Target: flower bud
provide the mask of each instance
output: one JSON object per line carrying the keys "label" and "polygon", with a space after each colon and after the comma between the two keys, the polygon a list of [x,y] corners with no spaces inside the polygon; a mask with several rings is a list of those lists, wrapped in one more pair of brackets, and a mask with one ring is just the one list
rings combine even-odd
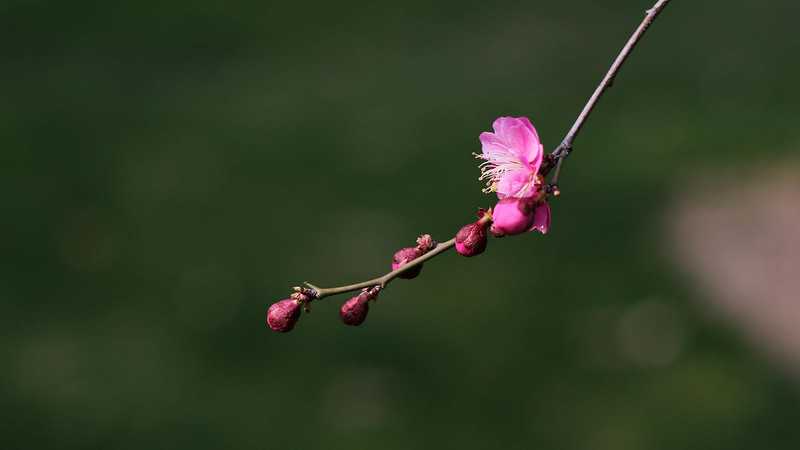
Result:
{"label": "flower bud", "polygon": [[[435,247],[436,244],[430,235],[426,234],[420,236],[417,240],[417,246],[404,248],[398,251],[393,255],[392,270],[396,270],[411,261],[423,255]],[[422,263],[397,276],[400,278],[407,279],[412,279],[418,276],[422,269]]]}
{"label": "flower bud", "polygon": [[369,309],[369,305],[367,300],[363,296],[359,295],[360,296],[353,297],[343,304],[340,310],[340,316],[342,320],[346,325],[357,326],[364,322],[367,316]]}
{"label": "flower bud", "polygon": [[458,253],[464,256],[469,257],[479,255],[485,251],[487,244],[487,234],[486,230],[488,223],[479,221],[464,226],[460,229],[455,238],[455,246]]}
{"label": "flower bud", "polygon": [[357,326],[363,323],[367,316],[369,310],[369,306],[368,302],[376,298],[380,290],[380,286],[376,286],[370,289],[365,289],[358,295],[349,299],[348,301],[344,303],[340,309],[340,316],[342,320],[346,325]]}
{"label": "flower bud", "polygon": [[534,215],[532,209],[529,205],[527,200],[514,198],[507,198],[500,201],[493,209],[491,232],[495,236],[499,237],[507,235],[515,235],[529,231],[534,219]]}
{"label": "flower bud", "polygon": [[423,234],[417,238],[416,243],[417,241],[417,249],[423,254],[427,253],[435,247],[436,243],[429,234]]}
{"label": "flower bud", "polygon": [[293,329],[301,314],[301,301],[294,298],[289,298],[277,302],[271,305],[267,311],[266,316],[266,322],[270,329],[277,332],[287,332]]}
{"label": "flower bud", "polygon": [[[393,255],[392,270],[396,270],[410,261],[411,261],[422,255],[421,254],[416,247],[409,247],[408,248],[404,248],[398,251]],[[400,278],[409,279],[415,278],[421,271],[423,265],[419,265],[397,276]]]}
{"label": "flower bud", "polygon": [[495,206],[492,217],[493,223],[490,229],[491,233],[498,237],[523,233],[530,231],[537,231],[543,234],[547,234],[549,230],[551,222],[551,213],[549,205],[547,201],[534,199],[521,199],[507,198],[502,200]]}

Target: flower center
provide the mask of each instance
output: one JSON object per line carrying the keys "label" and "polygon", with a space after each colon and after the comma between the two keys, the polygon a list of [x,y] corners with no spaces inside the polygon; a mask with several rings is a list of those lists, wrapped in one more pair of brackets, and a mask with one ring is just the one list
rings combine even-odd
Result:
{"label": "flower center", "polygon": [[483,154],[473,153],[474,157],[483,161],[479,166],[481,173],[479,180],[486,182],[486,187],[481,190],[485,193],[492,193],[497,191],[497,184],[507,175],[522,169],[530,171],[528,179],[518,190],[513,196],[518,197],[524,197],[530,194],[531,189],[536,189],[540,177],[513,155],[507,155],[497,154],[489,156]]}
{"label": "flower center", "polygon": [[473,153],[474,158],[484,160],[479,166],[481,173],[479,180],[484,181],[487,187],[483,189],[484,193],[496,192],[496,185],[503,177],[506,173],[525,168],[518,159],[510,155],[493,155],[490,157],[483,154]]}

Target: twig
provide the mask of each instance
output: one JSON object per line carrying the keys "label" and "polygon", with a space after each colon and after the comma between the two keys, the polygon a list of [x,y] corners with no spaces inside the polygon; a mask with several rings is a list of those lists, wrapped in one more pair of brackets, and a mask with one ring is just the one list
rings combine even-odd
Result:
{"label": "twig", "polygon": [[[622,66],[647,29],[668,4],[670,0],[658,0],[656,4],[646,12],[645,18],[632,35],[621,51],[577,118],[572,127],[558,146],[551,154],[555,161],[553,175],[550,181],[549,193],[555,196],[559,195],[557,183],[563,161],[572,151],[572,144],[598,101],[603,94],[612,84],[614,79]],[[296,287],[296,291],[303,292],[317,299],[376,286],[384,287],[395,278],[401,274],[448,250],[455,245],[455,238],[446,242],[441,243],[427,253],[380,277],[359,283],[333,288],[321,288],[305,282],[306,288]]]}
{"label": "twig", "polygon": [[427,253],[380,277],[370,280],[354,284],[339,287],[329,288],[320,288],[307,282],[303,283],[313,292],[310,292],[303,288],[295,287],[296,291],[304,292],[311,295],[317,299],[321,299],[325,297],[358,290],[365,288],[376,286],[383,288],[390,282],[401,274],[448,250],[455,245],[455,238],[448,241],[439,244]]}
{"label": "twig", "polygon": [[593,110],[599,99],[612,84],[620,69],[627,59],[648,28],[671,0],[658,0],[654,6],[648,10],[644,19],[629,39],[592,95],[563,140],[551,154],[557,159],[554,173],[550,183],[557,186],[558,178],[563,160],[569,155],[572,150],[574,140],[582,128],[586,120]]}

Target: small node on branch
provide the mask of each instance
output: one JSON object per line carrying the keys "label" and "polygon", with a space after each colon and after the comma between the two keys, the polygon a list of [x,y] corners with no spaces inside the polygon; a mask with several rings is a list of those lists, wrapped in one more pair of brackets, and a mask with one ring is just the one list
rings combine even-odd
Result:
{"label": "small node on branch", "polygon": [[558,163],[562,160],[565,159],[572,153],[573,149],[571,142],[568,144],[562,144],[553,154],[556,160],[556,163]]}
{"label": "small node on branch", "polygon": [[547,187],[547,192],[548,194],[554,196],[552,197],[557,197],[561,195],[561,192],[558,185],[556,184],[549,184]]}
{"label": "small node on branch", "polygon": [[[319,299],[319,288],[313,287],[303,287],[295,286],[293,289],[294,291],[315,299]],[[306,282],[305,282],[309,286],[314,286]]]}

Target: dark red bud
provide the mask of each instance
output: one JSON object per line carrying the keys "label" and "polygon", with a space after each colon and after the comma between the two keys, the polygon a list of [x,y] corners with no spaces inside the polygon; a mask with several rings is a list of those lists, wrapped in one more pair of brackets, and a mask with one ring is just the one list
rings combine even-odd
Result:
{"label": "dark red bud", "polygon": [[369,309],[368,301],[364,296],[361,295],[351,298],[341,306],[340,311],[340,316],[345,325],[357,326],[363,323],[367,316]]}
{"label": "dark red bud", "polygon": [[[430,235],[426,234],[417,237],[417,246],[404,248],[398,251],[393,255],[392,270],[396,270],[407,263],[423,255],[433,249],[437,244]],[[422,263],[397,276],[400,278],[409,279],[417,277],[420,273],[422,269]]]}
{"label": "dark red bud", "polygon": [[[404,248],[396,252],[393,257],[392,266],[392,270],[396,270],[407,263],[417,258],[423,254],[417,247],[409,247],[408,248]],[[418,276],[422,269],[422,263],[397,276],[400,278],[407,279],[412,279]]]}
{"label": "dark red bud", "polygon": [[369,306],[368,302],[376,299],[380,290],[380,286],[376,286],[371,288],[362,290],[360,294],[351,298],[343,304],[340,310],[340,316],[342,320],[346,325],[357,326],[363,323],[367,316],[369,310]]}
{"label": "dark red bud", "polygon": [[266,322],[270,329],[277,332],[287,332],[293,329],[301,314],[301,302],[295,299],[290,298],[279,301],[271,305],[267,311],[266,316]]}
{"label": "dark red bud", "polygon": [[455,238],[455,246],[458,253],[464,256],[469,257],[479,255],[485,251],[487,244],[487,230],[488,222],[482,223],[479,221],[466,225],[460,229]]}

